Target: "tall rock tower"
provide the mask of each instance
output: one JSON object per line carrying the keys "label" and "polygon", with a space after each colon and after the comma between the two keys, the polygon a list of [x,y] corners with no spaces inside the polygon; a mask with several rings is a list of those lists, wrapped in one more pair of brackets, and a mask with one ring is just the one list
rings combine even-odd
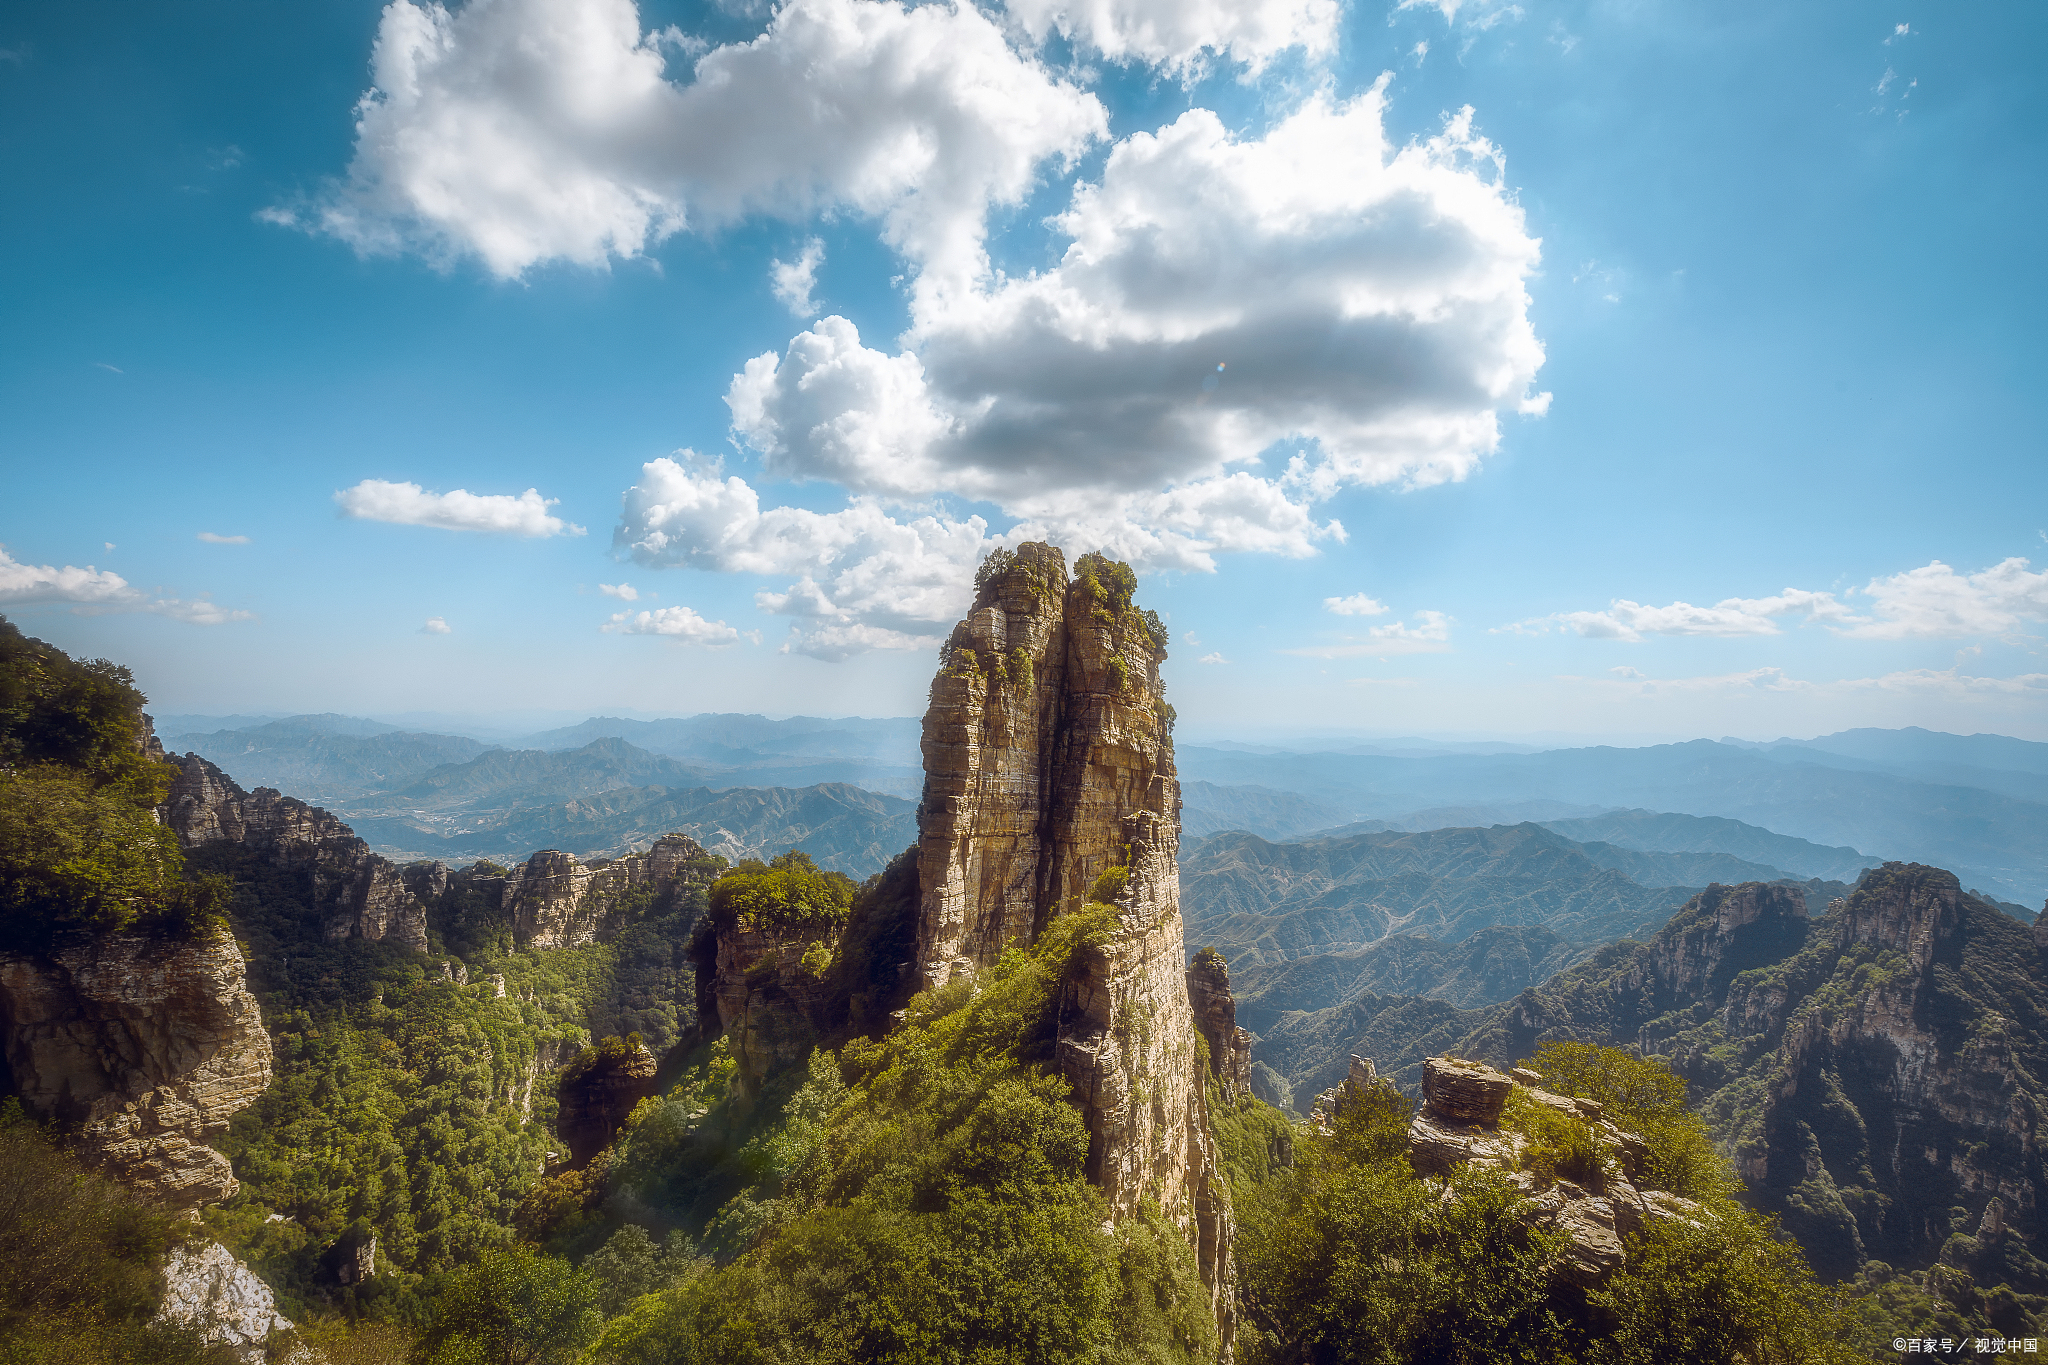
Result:
{"label": "tall rock tower", "polygon": [[1091,1133],[1088,1173],[1121,1218],[1152,1198],[1194,1241],[1226,1346],[1234,1334],[1229,1204],[1211,1139],[1185,974],[1177,866],[1180,802],[1171,738],[1172,717],[1159,675],[1167,638],[1155,615],[1135,607],[1135,578],[1128,566],[1091,554],[1077,560],[1071,579],[1060,551],[1043,543],[993,554],[978,576],[975,604],[945,645],[924,726],[925,794],[919,808],[919,984],[934,989],[993,964],[1009,942],[1031,944],[1053,919],[1095,899],[1115,905],[1119,929],[1105,945],[1083,949],[1064,986],[1058,1059]]}

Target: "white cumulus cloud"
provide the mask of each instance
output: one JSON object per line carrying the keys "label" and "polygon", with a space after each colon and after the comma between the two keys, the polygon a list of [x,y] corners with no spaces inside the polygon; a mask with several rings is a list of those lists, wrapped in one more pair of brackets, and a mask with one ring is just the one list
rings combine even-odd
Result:
{"label": "white cumulus cloud", "polygon": [[978,516],[959,521],[934,515],[899,521],[871,500],[857,500],[843,511],[824,513],[789,507],[762,509],[756,491],[745,481],[686,451],[647,463],[626,496],[614,548],[648,568],[679,567],[795,578],[783,590],[758,593],[755,603],[764,611],[793,618],[793,635],[786,648],[824,658],[840,658],[873,648],[914,648],[937,642],[969,606],[975,567],[997,543]]}
{"label": "white cumulus cloud", "polygon": [[1390,609],[1384,604],[1362,592],[1343,597],[1329,597],[1324,599],[1324,608],[1333,614],[1349,616],[1377,616],[1385,613]]}
{"label": "white cumulus cloud", "polygon": [[655,635],[671,638],[679,643],[717,647],[736,643],[740,637],[739,632],[722,621],[709,621],[689,607],[677,605],[631,613],[617,613],[599,628],[606,633]]}
{"label": "white cumulus cloud", "polygon": [[2031,571],[2028,558],[2012,557],[1975,574],[1960,574],[1939,560],[1919,568],[1871,581],[1861,592],[1872,600],[1871,619],[1850,626],[1842,633],[1861,638],[1894,639],[1997,635],[2015,631],[2023,621],[2048,621],[2048,570]]}
{"label": "white cumulus cloud", "polygon": [[90,614],[105,612],[139,612],[159,615],[197,625],[214,625],[254,618],[251,612],[224,608],[203,595],[192,600],[149,595],[133,587],[120,574],[92,567],[37,565],[18,563],[0,546],[0,606],[72,603],[75,611]]}
{"label": "white cumulus cloud", "polygon": [[474,0],[458,9],[394,0],[379,22],[371,89],[358,104],[355,154],[346,177],[315,203],[272,210],[267,217],[323,230],[369,253],[415,249],[440,258],[475,257],[497,276],[512,277],[550,259],[598,267],[613,257],[632,257],[685,226],[713,226],[756,213],[801,217],[840,206],[881,220],[886,238],[937,281],[973,278],[982,268],[983,217],[989,204],[1019,202],[1047,158],[1072,156],[1107,129],[1100,102],[1010,47],[995,22],[967,3],[908,7],[883,0],[787,0],[756,39],[705,51],[685,80],[672,79],[667,52],[688,46],[674,30],[643,34],[632,0]]}
{"label": "white cumulus cloud", "polygon": [[427,619],[421,628],[421,633],[436,635],[446,635],[452,633],[452,629],[443,616],[434,616]]}
{"label": "white cumulus cloud", "polygon": [[335,493],[334,498],[343,515],[357,519],[534,537],[585,534],[584,528],[554,516],[547,510],[560,500],[543,498],[535,488],[519,494],[475,494],[459,488],[446,493],[430,493],[417,484],[365,479],[355,486]]}
{"label": "white cumulus cloud", "polygon": [[245,545],[250,543],[250,537],[243,535],[224,535],[209,531],[203,531],[197,534],[197,539],[204,543],[224,545]]}
{"label": "white cumulus cloud", "polygon": [[813,298],[817,273],[824,259],[823,242],[814,237],[807,240],[796,260],[787,263],[777,258],[771,262],[770,276],[771,289],[775,297],[799,318],[811,318],[817,314],[817,306]]}
{"label": "white cumulus cloud", "polygon": [[1341,9],[1335,0],[1006,0],[1005,8],[1040,42],[1053,31],[1114,61],[1137,61],[1192,73],[1205,65],[1209,54],[1220,54],[1246,66],[1253,75],[1281,52],[1298,47],[1314,58],[1334,52]]}

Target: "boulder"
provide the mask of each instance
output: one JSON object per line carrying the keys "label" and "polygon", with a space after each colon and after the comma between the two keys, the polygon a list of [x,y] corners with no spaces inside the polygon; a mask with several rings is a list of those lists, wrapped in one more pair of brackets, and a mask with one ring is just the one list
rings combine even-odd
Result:
{"label": "boulder", "polygon": [[1483,1063],[1447,1057],[1433,1057],[1425,1059],[1422,1085],[1426,1110],[1442,1122],[1459,1125],[1496,1126],[1513,1083],[1508,1076]]}

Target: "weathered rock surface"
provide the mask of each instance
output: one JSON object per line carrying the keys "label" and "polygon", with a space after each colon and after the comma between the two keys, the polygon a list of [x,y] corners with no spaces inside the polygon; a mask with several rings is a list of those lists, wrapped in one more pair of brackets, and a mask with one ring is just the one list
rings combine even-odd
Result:
{"label": "weathered rock surface", "polygon": [[1107,943],[1082,949],[1063,989],[1058,1059],[1092,1136],[1087,1170],[1120,1218],[1151,1198],[1193,1238],[1227,1348],[1235,1324],[1228,1197],[1216,1163],[1198,1066],[1178,895],[1179,791],[1162,682],[1164,632],[1131,602],[1129,569],[1084,555],[1071,581],[1059,550],[1033,542],[987,567],[971,610],[945,646],[924,724],[925,792],[919,810],[920,906],[916,957],[921,984],[930,989],[991,965],[1009,942],[1031,943],[1057,915],[1080,910],[1103,873],[1121,867],[1123,880],[1096,893],[1114,904],[1117,928]]}
{"label": "weathered rock surface", "polygon": [[168,1324],[196,1329],[206,1345],[219,1348],[246,1365],[265,1365],[272,1341],[281,1338],[285,1348],[280,1357],[287,1365],[312,1365],[314,1354],[291,1339],[295,1326],[279,1312],[271,1288],[217,1242],[190,1242],[174,1248],[165,1266],[166,1294],[157,1319]]}
{"label": "weathered rock surface", "polygon": [[246,793],[220,769],[194,753],[171,759],[181,769],[159,814],[188,850],[226,842],[241,845],[275,869],[309,877],[326,938],[391,941],[423,952],[428,946],[426,908],[407,886],[397,867],[377,855],[336,816],[267,787]]}
{"label": "weathered rock surface", "polygon": [[1424,1062],[1422,1089],[1427,1110],[1446,1122],[1467,1125],[1496,1126],[1513,1082],[1508,1076],[1482,1063],[1447,1057],[1431,1057]]}
{"label": "weathered rock surface", "polygon": [[670,833],[659,839],[648,852],[621,857],[596,868],[586,867],[575,856],[556,850],[542,850],[506,875],[502,895],[520,943],[537,948],[578,947],[601,940],[617,930],[620,904],[630,891],[671,884],[685,865],[707,859],[706,851],[686,834]]}
{"label": "weathered rock surface", "polygon": [[1226,962],[1220,954],[1207,950],[1196,955],[1187,969],[1187,989],[1196,1027],[1208,1044],[1210,1068],[1222,1094],[1230,1100],[1251,1093],[1251,1033],[1236,1024],[1236,1011]]}
{"label": "weathered rock surface", "polygon": [[17,1095],[35,1117],[73,1131],[80,1157],[128,1185],[174,1206],[190,1207],[231,1194],[239,1187],[226,1158],[205,1143],[266,1089],[271,1077],[271,1050],[256,1000],[246,987],[244,959],[233,938],[224,933],[200,942],[166,942],[138,935],[116,935],[46,957],[0,956],[0,1022]]}
{"label": "weathered rock surface", "polygon": [[708,916],[700,922],[689,949],[697,962],[697,1012],[708,1037],[723,1033],[738,1065],[737,1079],[743,1094],[758,1095],[769,1074],[804,1060],[835,1021],[828,1017],[833,995],[817,954],[831,955],[839,945],[838,933],[775,935]]}
{"label": "weathered rock surface", "polygon": [[654,1093],[657,1063],[652,1053],[636,1042],[621,1050],[592,1049],[573,1061],[560,1080],[557,1133],[569,1147],[572,1162],[581,1167],[610,1143],[638,1103]]}

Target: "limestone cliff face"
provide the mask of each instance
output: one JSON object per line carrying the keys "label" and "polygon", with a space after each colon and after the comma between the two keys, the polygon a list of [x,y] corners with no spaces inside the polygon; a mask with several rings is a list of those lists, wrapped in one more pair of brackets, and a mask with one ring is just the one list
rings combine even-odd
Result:
{"label": "limestone cliff face", "polygon": [[397,867],[377,855],[336,816],[267,787],[246,793],[218,768],[193,753],[171,759],[181,769],[159,814],[188,850],[224,842],[239,844],[277,869],[310,876],[326,938],[392,941],[423,952],[428,944],[425,906],[407,887]]}
{"label": "limestone cliff face", "polygon": [[556,850],[542,850],[506,876],[502,892],[518,941],[535,948],[581,947],[614,933],[622,901],[632,891],[670,885],[686,865],[703,860],[708,856],[695,840],[678,832],[660,838],[649,852],[622,857],[597,868],[585,867],[575,856]]}
{"label": "limestone cliff face", "polygon": [[[925,794],[920,806],[918,971],[928,989],[989,966],[1009,942],[1031,943],[1055,916],[1079,909],[1093,894],[1115,904],[1118,928],[1106,943],[1082,949],[1063,989],[1058,1059],[1092,1136],[1087,1170],[1119,1217],[1151,1197],[1193,1237],[1226,1344],[1234,1332],[1229,1203],[1213,1150],[1197,1057],[1178,899],[1179,792],[1160,670],[1165,633],[1130,601],[1135,582],[1126,566],[1084,555],[1070,580],[1059,550],[1028,543],[985,568],[972,609],[945,646],[924,726]],[[1121,867],[1122,885],[1096,879]]]}
{"label": "limestone cliff face", "polygon": [[1187,969],[1187,988],[1197,1029],[1208,1044],[1211,1072],[1225,1098],[1236,1099],[1251,1093],[1251,1034],[1235,1023],[1235,1006],[1226,961],[1210,948],[1196,955]]}
{"label": "limestone cliff face", "polygon": [[225,1130],[230,1117],[256,1099],[271,1081],[271,1049],[255,999],[246,988],[242,954],[225,932],[203,942],[169,943],[135,935],[117,935],[47,957],[0,957],[0,1023],[4,1023],[7,1059],[20,1100],[39,1119],[76,1132],[79,1156],[125,1183],[175,1206],[189,1207],[232,1194],[239,1187],[226,1158],[204,1142]]}

